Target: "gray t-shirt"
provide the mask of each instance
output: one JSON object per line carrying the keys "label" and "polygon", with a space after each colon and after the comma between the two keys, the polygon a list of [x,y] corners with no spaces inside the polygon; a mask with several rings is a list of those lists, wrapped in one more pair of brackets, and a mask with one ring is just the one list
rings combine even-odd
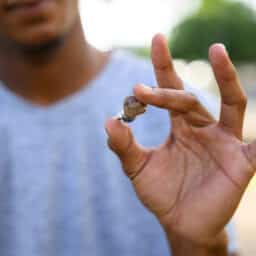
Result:
{"label": "gray t-shirt", "polygon": [[[130,183],[123,173],[116,157],[107,147],[104,126],[105,120],[121,110],[124,97],[131,94],[133,85],[140,82],[150,85],[156,84],[151,66],[148,62],[139,59],[122,51],[117,50],[112,55],[111,59],[102,72],[88,86],[77,93],[49,107],[34,106],[11,92],[1,84],[0,89],[0,255],[9,256],[110,256],[169,256],[167,243],[163,232],[155,217],[146,210],[137,199]],[[156,145],[162,142],[169,132],[168,112],[151,107],[147,113],[132,124],[135,135],[142,144],[149,146]],[[198,96],[206,103],[205,98]]]}

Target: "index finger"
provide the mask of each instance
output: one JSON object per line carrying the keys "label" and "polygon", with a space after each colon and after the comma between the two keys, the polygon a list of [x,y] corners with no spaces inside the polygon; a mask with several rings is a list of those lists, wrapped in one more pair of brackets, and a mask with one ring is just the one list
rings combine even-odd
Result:
{"label": "index finger", "polygon": [[156,77],[159,87],[163,88],[182,89],[183,89],[183,85],[182,81],[177,74],[174,68],[172,57],[169,50],[166,38],[162,34],[159,34],[155,35],[152,41],[152,49],[151,54],[152,62],[153,64]]}

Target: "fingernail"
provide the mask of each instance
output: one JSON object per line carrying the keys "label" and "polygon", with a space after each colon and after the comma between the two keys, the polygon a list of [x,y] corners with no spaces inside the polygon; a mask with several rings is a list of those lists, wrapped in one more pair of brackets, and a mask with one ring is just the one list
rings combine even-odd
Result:
{"label": "fingernail", "polygon": [[153,88],[142,84],[140,86],[144,93],[148,94],[152,94]]}
{"label": "fingernail", "polygon": [[105,131],[108,137],[109,137],[109,132],[108,121],[107,121],[104,128],[105,128]]}
{"label": "fingernail", "polygon": [[223,49],[223,50],[226,55],[228,55],[228,53],[227,49],[225,45],[221,43],[218,43],[217,46]]}
{"label": "fingernail", "polygon": [[224,44],[220,43],[216,44],[220,47],[222,47],[225,51],[226,49],[226,48]]}
{"label": "fingernail", "polygon": [[117,117],[111,117],[110,119],[109,117],[107,121],[106,119],[105,125],[105,129],[108,135],[110,134],[110,130],[113,123],[114,120],[115,122],[116,118]]}

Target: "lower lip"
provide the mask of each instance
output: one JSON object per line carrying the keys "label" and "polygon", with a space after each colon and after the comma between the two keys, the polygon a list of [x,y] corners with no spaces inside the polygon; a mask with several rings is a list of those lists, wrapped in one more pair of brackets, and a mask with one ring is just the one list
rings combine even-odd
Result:
{"label": "lower lip", "polygon": [[10,11],[10,12],[24,16],[34,16],[46,11],[50,8],[53,3],[53,1],[51,0],[40,0],[35,3],[30,5],[26,4],[28,5],[25,4],[14,9]]}

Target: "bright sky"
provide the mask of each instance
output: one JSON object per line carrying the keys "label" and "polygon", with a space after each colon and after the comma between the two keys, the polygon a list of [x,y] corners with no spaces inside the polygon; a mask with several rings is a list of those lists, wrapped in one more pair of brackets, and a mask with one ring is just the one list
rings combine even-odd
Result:
{"label": "bright sky", "polygon": [[[151,39],[155,33],[160,32],[167,34],[174,25],[182,18],[193,10],[198,7],[200,0],[112,0],[110,5],[107,0],[81,0],[80,2],[82,19],[86,32],[87,38],[92,44],[101,49],[108,49],[114,46],[141,46],[150,45]],[[256,8],[256,0],[240,0],[243,1]]]}

